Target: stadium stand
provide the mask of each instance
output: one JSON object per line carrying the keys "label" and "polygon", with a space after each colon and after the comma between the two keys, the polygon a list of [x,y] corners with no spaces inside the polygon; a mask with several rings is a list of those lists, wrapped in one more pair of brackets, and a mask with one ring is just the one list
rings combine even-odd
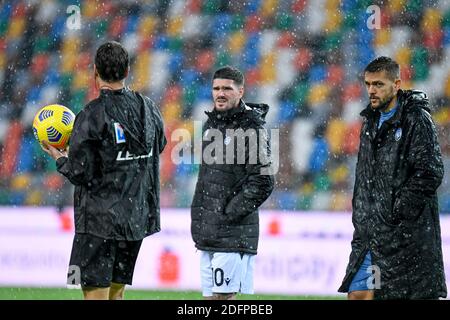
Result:
{"label": "stadium stand", "polygon": [[[228,64],[242,68],[246,77],[246,102],[267,102],[271,107],[268,117],[269,128],[279,129],[280,162],[276,190],[264,206],[270,209],[351,211],[351,197],[361,121],[359,114],[368,99],[361,82],[361,69],[377,55],[390,55],[400,63],[405,88],[418,88],[428,92],[433,106],[433,116],[439,127],[440,138],[447,173],[450,167],[450,2],[445,0],[402,0],[382,1],[350,0],[258,0],[236,1],[211,0],[99,1],[75,1],[81,11],[81,29],[69,29],[66,22],[70,15],[66,10],[74,1],[63,0],[30,1],[1,1],[0,10],[0,205],[56,205],[71,202],[70,187],[56,171],[54,163],[40,149],[33,136],[31,128],[32,119],[39,108],[49,103],[58,103],[68,106],[76,113],[96,94],[93,84],[92,68],[93,54],[98,45],[106,40],[117,40],[125,45],[131,56],[130,87],[145,93],[158,103],[165,119],[167,138],[177,128],[186,128],[194,135],[193,121],[205,120],[204,111],[211,107],[210,80],[215,68]],[[161,205],[165,207],[186,207],[190,205],[198,167],[190,164],[175,165],[170,158],[175,141],[169,141],[161,166]],[[369,30],[367,6],[378,3],[381,9],[381,29]],[[450,186],[446,177],[440,189],[441,212],[450,212]]]}

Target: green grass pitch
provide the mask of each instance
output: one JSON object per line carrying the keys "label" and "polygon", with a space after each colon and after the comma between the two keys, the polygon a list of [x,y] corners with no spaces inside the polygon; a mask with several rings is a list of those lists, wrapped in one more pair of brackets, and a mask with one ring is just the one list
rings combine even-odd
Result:
{"label": "green grass pitch", "polygon": [[[52,288],[32,288],[28,287],[24,288],[12,287],[0,287],[0,300],[78,300],[82,299],[82,294],[80,289]],[[197,300],[202,299],[201,293],[194,291],[154,291],[134,290],[128,289],[125,293],[125,299],[130,300]],[[345,297],[341,296],[313,296],[273,295],[266,295],[257,294],[253,295],[238,295],[237,300],[319,300],[342,299]]]}

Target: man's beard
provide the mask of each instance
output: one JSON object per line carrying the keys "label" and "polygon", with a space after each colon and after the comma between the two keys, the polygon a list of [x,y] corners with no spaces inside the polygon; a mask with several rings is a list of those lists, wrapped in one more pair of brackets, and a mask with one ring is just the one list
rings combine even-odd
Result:
{"label": "man's beard", "polygon": [[380,105],[377,109],[378,110],[381,112],[384,112],[386,110],[393,99],[394,97],[394,95],[392,95],[387,101]]}
{"label": "man's beard", "polygon": [[380,104],[378,107],[375,107],[371,106],[373,110],[377,110],[381,112],[384,112],[387,108],[393,99],[395,95],[393,91],[392,90],[390,98],[388,98],[385,102],[381,103]]}

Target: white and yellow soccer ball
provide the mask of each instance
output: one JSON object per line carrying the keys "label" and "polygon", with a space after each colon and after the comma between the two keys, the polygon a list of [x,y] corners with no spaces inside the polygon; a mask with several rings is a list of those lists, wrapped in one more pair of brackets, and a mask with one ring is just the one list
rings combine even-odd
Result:
{"label": "white and yellow soccer ball", "polygon": [[37,112],[33,122],[33,131],[36,138],[41,144],[43,140],[49,141],[49,144],[59,149],[65,149],[68,144],[70,136],[71,135],[75,118],[75,114],[68,108],[64,106],[55,104],[45,106]]}

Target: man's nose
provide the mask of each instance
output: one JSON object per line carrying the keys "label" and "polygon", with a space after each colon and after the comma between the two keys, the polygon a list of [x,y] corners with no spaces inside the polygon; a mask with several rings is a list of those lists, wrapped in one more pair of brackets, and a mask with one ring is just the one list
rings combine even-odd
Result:
{"label": "man's nose", "polygon": [[370,94],[372,93],[376,93],[376,89],[374,85],[369,85],[368,89],[368,93]]}

